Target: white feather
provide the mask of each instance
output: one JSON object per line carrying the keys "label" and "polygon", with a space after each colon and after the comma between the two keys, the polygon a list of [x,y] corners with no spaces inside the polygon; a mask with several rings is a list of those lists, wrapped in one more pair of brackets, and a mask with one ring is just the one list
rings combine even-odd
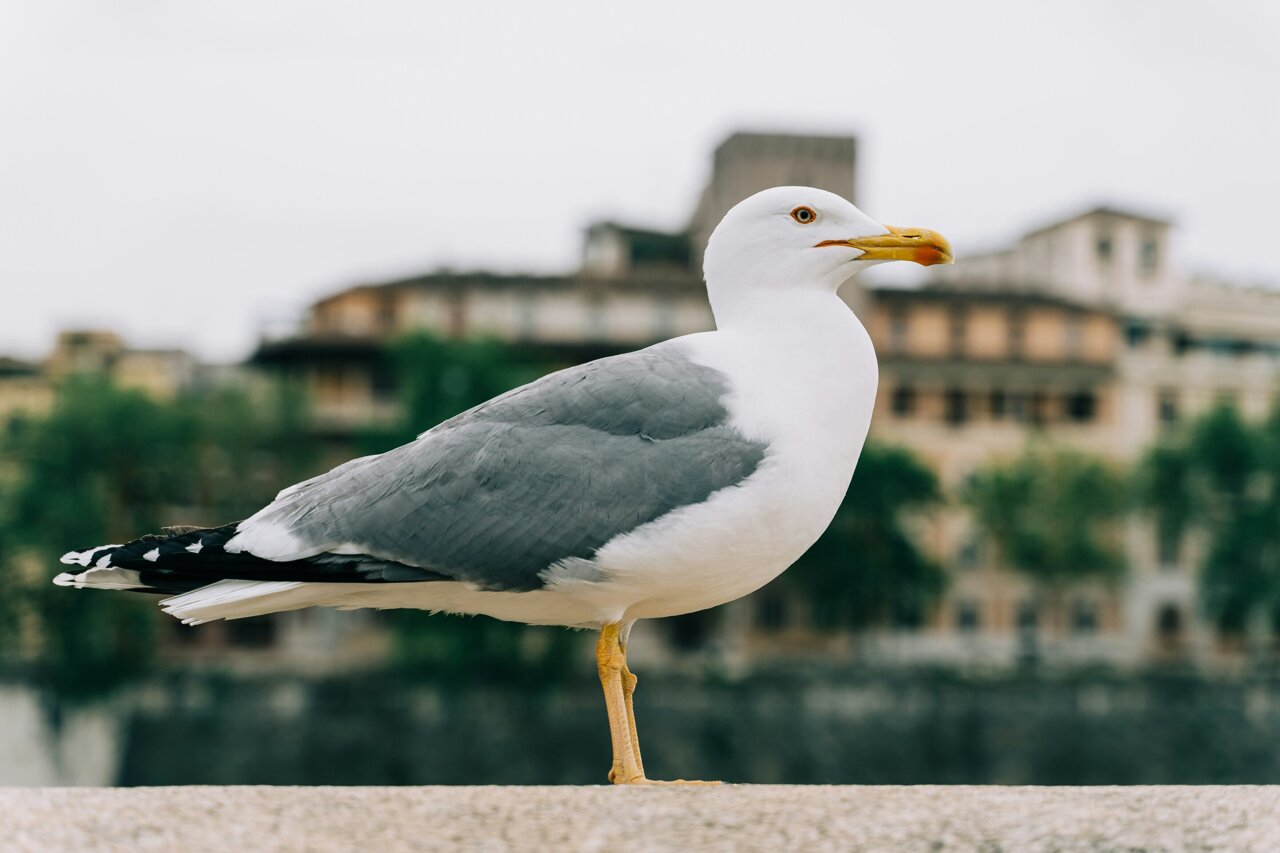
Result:
{"label": "white feather", "polygon": [[297,582],[234,580],[229,579],[219,581],[201,588],[162,600],[159,604],[164,611],[188,624],[197,624],[216,619],[240,618],[310,606],[317,603],[314,589],[309,589],[312,585]]}

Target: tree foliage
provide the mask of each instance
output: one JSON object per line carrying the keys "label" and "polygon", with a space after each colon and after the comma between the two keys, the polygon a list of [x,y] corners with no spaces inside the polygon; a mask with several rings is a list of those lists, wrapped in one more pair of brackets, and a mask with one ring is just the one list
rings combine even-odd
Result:
{"label": "tree foliage", "polygon": [[402,416],[392,429],[368,433],[364,442],[371,452],[382,452],[411,440],[425,430],[507,391],[534,380],[559,367],[535,352],[491,339],[449,339],[421,331],[403,337],[394,343],[385,357],[395,379]]}
{"label": "tree foliage", "polygon": [[911,517],[941,504],[941,495],[935,475],[906,449],[871,443],[864,448],[848,491],[832,523],[818,541],[784,577],[784,582],[803,593],[818,627],[862,627],[886,620],[916,622],[945,588],[945,573],[920,549],[909,528]]}
{"label": "tree foliage", "polygon": [[1228,630],[1241,631],[1254,615],[1280,622],[1280,405],[1261,425],[1245,423],[1233,406],[1216,407],[1181,431],[1176,431],[1149,451],[1141,468],[1140,493],[1168,547],[1176,547],[1190,531],[1201,533],[1205,543],[1200,571],[1201,598],[1209,614]]}
{"label": "tree foliage", "polygon": [[[0,467],[5,473],[5,487],[0,494],[0,588],[4,589],[9,612],[0,614],[10,629],[4,657],[26,659],[57,694],[70,697],[98,694],[146,669],[152,657],[156,620],[153,600],[137,596],[68,591],[49,584],[63,552],[109,542],[122,542],[171,523],[215,523],[233,520],[267,502],[280,486],[310,472],[311,451],[306,432],[296,428],[305,417],[298,398],[274,390],[259,400],[243,389],[224,389],[190,393],[171,401],[158,401],[138,391],[122,389],[98,378],[73,378],[58,389],[53,409],[45,416],[17,421],[0,446]],[[16,626],[25,613],[35,639],[19,649]]]}
{"label": "tree foliage", "polygon": [[997,463],[977,472],[963,490],[963,499],[972,508],[977,524],[998,547],[1008,565],[1050,590],[1091,578],[1112,579],[1124,569],[1117,523],[1127,505],[1124,477],[1104,461],[1076,451],[1034,447],[1012,461]]}

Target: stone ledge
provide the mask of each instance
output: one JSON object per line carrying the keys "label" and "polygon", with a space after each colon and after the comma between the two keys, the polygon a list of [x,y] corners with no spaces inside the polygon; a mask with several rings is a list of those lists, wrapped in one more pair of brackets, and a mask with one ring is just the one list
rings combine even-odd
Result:
{"label": "stone ledge", "polygon": [[714,850],[1039,851],[1269,851],[1280,849],[1280,786],[1193,786],[1056,788],[940,786],[901,787],[728,785],[708,788],[517,787],[224,787],[0,789],[0,850],[336,850]]}

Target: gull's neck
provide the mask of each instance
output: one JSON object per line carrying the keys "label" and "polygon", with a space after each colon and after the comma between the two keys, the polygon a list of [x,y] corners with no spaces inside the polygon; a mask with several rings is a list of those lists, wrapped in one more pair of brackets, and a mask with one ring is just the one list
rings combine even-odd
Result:
{"label": "gull's neck", "polygon": [[798,442],[828,449],[846,475],[851,473],[868,428],[876,392],[878,371],[875,353],[867,332],[848,305],[834,292],[815,289],[785,288],[775,290],[733,293],[733,299],[712,301],[717,331],[682,339],[699,362],[721,369],[732,378],[737,423],[747,434]]}
{"label": "gull's neck", "polygon": [[[878,370],[875,353],[868,333],[848,305],[835,292],[796,288],[736,293],[733,301],[720,300],[712,304],[717,326],[713,347],[727,354],[728,363],[752,375],[760,382],[772,386],[774,394],[788,395],[792,392],[813,393],[835,401],[849,393],[863,394],[868,387],[873,398]],[[871,400],[866,401],[868,418]]]}
{"label": "gull's neck", "polygon": [[740,330],[769,337],[784,336],[804,336],[823,330],[861,330],[861,324],[844,301],[833,291],[799,288],[755,288],[738,292],[716,294],[711,290],[711,306],[717,330],[727,332]]}

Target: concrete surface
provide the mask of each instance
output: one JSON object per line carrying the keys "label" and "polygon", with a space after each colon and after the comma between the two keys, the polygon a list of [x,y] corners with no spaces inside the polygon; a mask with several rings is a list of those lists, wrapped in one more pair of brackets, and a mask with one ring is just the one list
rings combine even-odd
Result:
{"label": "concrete surface", "polygon": [[717,787],[417,787],[395,788],[192,787],[113,789],[0,789],[0,849],[22,851],[302,850],[313,851],[483,850],[984,851],[1280,851],[1280,786],[1095,787],[1091,788],[780,786],[729,785]]}

